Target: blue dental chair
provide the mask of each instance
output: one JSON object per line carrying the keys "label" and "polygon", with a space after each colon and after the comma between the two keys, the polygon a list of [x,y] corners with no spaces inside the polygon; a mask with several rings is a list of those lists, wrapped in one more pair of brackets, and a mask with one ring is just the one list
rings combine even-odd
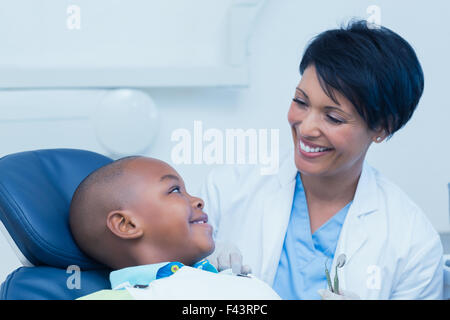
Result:
{"label": "blue dental chair", "polygon": [[[102,289],[110,289],[109,276],[110,270],[86,256],[76,245],[71,235],[68,220],[69,207],[73,193],[80,182],[92,171],[113,161],[113,160],[97,153],[82,150],[68,149],[50,149],[24,152],[9,155],[0,159],[0,220],[11,238],[13,243],[28,266],[18,268],[9,275],[0,287],[0,299],[28,300],[43,299],[74,299]],[[76,274],[70,266],[75,266],[79,271],[78,285],[70,285],[71,281],[70,277]]]}

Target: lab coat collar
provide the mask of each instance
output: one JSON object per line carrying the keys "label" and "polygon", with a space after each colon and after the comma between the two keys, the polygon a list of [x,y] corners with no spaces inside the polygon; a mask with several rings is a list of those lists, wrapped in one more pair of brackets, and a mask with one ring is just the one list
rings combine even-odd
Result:
{"label": "lab coat collar", "polygon": [[368,214],[377,210],[379,202],[378,199],[378,191],[375,174],[375,170],[364,160],[362,171],[359,179],[351,208],[352,213],[359,217],[359,216]]}
{"label": "lab coat collar", "polygon": [[278,180],[281,186],[284,187],[289,184],[295,182],[296,176],[298,171],[295,165],[294,154],[294,150],[290,149],[287,153],[283,158],[284,160],[281,164],[278,174]]}
{"label": "lab coat collar", "polygon": [[263,280],[270,284],[272,284],[280,256],[283,244],[284,236],[286,232],[291,210],[295,186],[297,170],[294,160],[293,151],[289,151],[286,155],[282,157],[283,161],[281,163],[277,177],[279,184],[273,190],[264,200],[263,208],[261,240],[262,248],[262,255],[261,276]]}
{"label": "lab coat collar", "polygon": [[350,262],[359,249],[364,246],[368,238],[368,225],[364,218],[371,214],[375,214],[378,210],[379,198],[376,177],[376,171],[365,161],[364,161],[362,170],[353,201],[348,213],[340,234],[332,265],[331,274],[333,278],[337,259],[343,253],[346,257],[346,266],[344,271],[339,274],[342,289],[347,287],[347,272]]}

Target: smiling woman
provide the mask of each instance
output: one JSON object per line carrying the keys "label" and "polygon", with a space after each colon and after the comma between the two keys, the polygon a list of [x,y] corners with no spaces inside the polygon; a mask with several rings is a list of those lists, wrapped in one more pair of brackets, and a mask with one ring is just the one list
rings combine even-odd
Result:
{"label": "smiling woman", "polygon": [[[367,151],[373,142],[378,143],[390,137],[409,121],[423,92],[424,78],[421,66],[412,47],[396,33],[384,27],[370,25],[365,21],[353,21],[343,28],[323,32],[313,39],[306,49],[300,64],[301,79],[296,88],[287,116],[292,133],[294,149],[291,156],[283,157],[278,175],[263,177],[255,170],[244,168],[226,168],[213,170],[205,183],[201,194],[215,232],[215,238],[224,241],[235,241],[256,275],[262,277],[285,299],[349,298],[378,299],[434,299],[442,297],[443,279],[442,247],[439,236],[419,207],[404,193],[365,161]],[[339,290],[327,289],[327,275],[325,270],[331,270],[330,279],[339,279]],[[346,255],[345,267],[338,269],[335,257]],[[326,264],[333,260],[331,268]]]}
{"label": "smiling woman", "polygon": [[[359,175],[365,155],[372,141],[383,134],[383,129],[376,131],[370,131],[364,120],[356,111],[351,102],[338,92],[333,92],[334,102],[322,89],[315,67],[312,65],[305,70],[288,113],[288,120],[291,126],[294,142],[298,150],[295,154],[296,167],[301,168],[302,175],[309,175],[314,174],[315,176],[328,177],[339,174],[349,175],[349,170],[353,169],[351,176],[353,180]],[[352,195],[348,196],[347,202],[351,200]],[[348,178],[341,177],[340,182]]]}

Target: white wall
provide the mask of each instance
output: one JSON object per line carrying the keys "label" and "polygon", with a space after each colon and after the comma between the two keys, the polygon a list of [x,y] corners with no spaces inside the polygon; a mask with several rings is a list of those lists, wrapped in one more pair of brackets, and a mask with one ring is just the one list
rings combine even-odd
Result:
{"label": "white wall", "polygon": [[[133,0],[129,1],[119,0],[45,0],[38,1],[26,0],[2,1],[0,8],[0,36],[4,40],[0,54],[0,66],[17,65],[32,67],[55,66],[77,66],[81,67],[100,66],[115,67],[123,65],[128,66],[142,66],[206,65],[217,64],[221,59],[221,53],[217,49],[225,28],[223,26],[230,0],[213,1],[205,0],[186,1],[182,0]],[[77,10],[67,10],[71,5],[76,5]],[[98,55],[93,53],[101,54],[101,60]],[[184,49],[180,55],[180,48]]]}
{"label": "white wall", "polygon": [[[381,23],[405,37],[417,51],[425,73],[426,85],[424,95],[412,120],[388,142],[373,146],[368,155],[368,161],[396,183],[422,207],[437,230],[441,232],[450,231],[447,184],[450,180],[449,127],[446,122],[450,117],[450,103],[447,97],[448,75],[450,71],[448,56],[450,49],[450,28],[447,22],[450,18],[450,2],[443,0],[430,2],[418,1],[363,1],[359,0],[331,1],[269,0],[260,13],[249,43],[249,54],[250,86],[246,88],[152,88],[144,89],[154,100],[159,109],[161,119],[159,133],[153,146],[147,154],[171,162],[170,153],[174,144],[170,139],[172,131],[180,127],[192,130],[194,120],[202,120],[204,128],[256,128],[279,128],[281,145],[289,146],[291,142],[290,132],[286,119],[286,115],[294,89],[299,80],[298,65],[304,48],[310,38],[323,30],[337,26],[354,16],[367,18],[366,7],[375,4],[381,9]],[[97,102],[102,91],[71,91],[33,93],[27,97],[21,92],[0,92],[0,134],[5,138],[0,145],[0,155],[31,149],[57,147],[83,148],[99,152],[105,152],[95,139],[89,114]],[[211,167],[206,165],[174,165],[185,180],[189,191],[196,191]],[[0,241],[0,281],[19,264],[4,241]],[[25,110],[38,110],[39,116],[47,118],[20,120],[30,113]],[[111,39],[125,28],[126,21],[122,21],[123,27],[112,30]],[[67,57],[76,56],[76,52],[66,51]],[[21,100],[25,101],[18,108],[14,102]],[[2,5],[1,10],[13,5]],[[165,30],[158,30],[162,35]]]}

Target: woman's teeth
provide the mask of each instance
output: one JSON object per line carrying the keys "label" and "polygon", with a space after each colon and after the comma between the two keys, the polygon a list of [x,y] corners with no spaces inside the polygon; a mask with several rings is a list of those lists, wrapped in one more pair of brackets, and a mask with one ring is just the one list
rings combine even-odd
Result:
{"label": "woman's teeth", "polygon": [[195,221],[191,223],[195,224],[202,224],[206,222],[204,221]]}
{"label": "woman's teeth", "polygon": [[300,141],[300,148],[304,151],[308,153],[321,152],[326,151],[331,149],[329,148],[323,148],[319,147],[313,148],[308,146],[304,144]]}

